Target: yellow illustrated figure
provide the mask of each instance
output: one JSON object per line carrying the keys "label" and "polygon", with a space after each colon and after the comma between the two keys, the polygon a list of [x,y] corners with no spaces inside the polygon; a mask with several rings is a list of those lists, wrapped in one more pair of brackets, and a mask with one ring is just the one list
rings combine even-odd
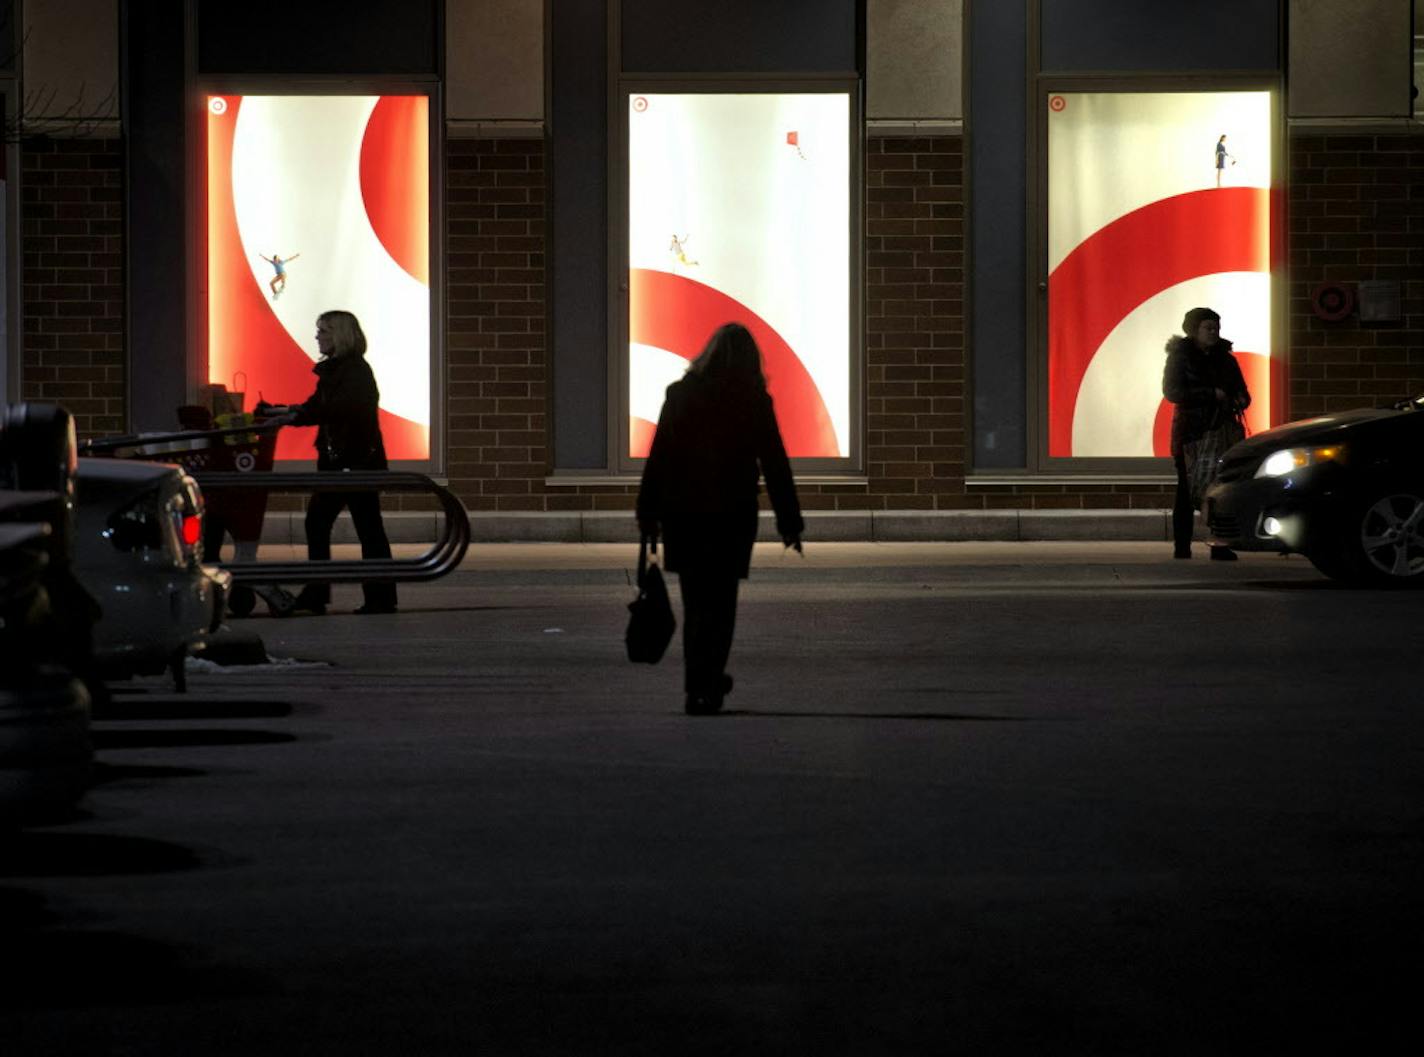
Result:
{"label": "yellow illustrated figure", "polygon": [[686,254],[685,244],[691,236],[678,237],[673,235],[670,242],[669,251],[674,257],[677,263],[688,267],[698,266],[698,261],[689,259]]}

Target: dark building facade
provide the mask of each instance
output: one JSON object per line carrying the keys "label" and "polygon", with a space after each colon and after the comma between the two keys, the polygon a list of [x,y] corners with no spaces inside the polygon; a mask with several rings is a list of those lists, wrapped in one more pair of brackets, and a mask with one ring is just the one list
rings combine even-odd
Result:
{"label": "dark building facade", "polygon": [[[1258,359],[1264,425],[1424,391],[1424,140],[1410,100],[1412,5],[1404,0],[1331,16],[1332,5],[1234,0],[1166,9],[1119,0],[1043,0],[1022,4],[821,0],[780,4],[587,0],[342,4],[293,0],[277,28],[240,5],[203,0],[57,0],[57,8],[22,4],[10,27],[22,58],[7,75],[8,315],[6,398],[62,401],[87,435],[164,428],[213,381],[233,382],[226,334],[259,346],[269,330],[217,327],[223,313],[268,312],[300,345],[314,243],[270,249],[297,254],[283,298],[268,297],[260,260],[239,276],[249,301],[222,302],[211,149],[216,121],[240,110],[250,124],[276,98],[422,99],[426,219],[399,218],[397,176],[360,174],[371,231],[398,264],[410,252],[429,264],[350,280],[371,295],[346,307],[376,321],[389,304],[416,359],[377,371],[394,402],[389,429],[416,423],[406,461],[440,476],[475,514],[630,511],[649,402],[689,350],[671,347],[679,316],[736,303],[785,340],[791,358],[769,367],[784,416],[805,415],[807,437],[797,465],[810,511],[1160,510],[1171,505],[1169,464],[1153,441],[1162,344],[1193,296],[1228,297],[1224,330]],[[48,54],[43,36],[65,30],[64,8],[96,42],[87,70],[113,69],[114,100],[90,94],[72,114],[57,104],[82,63]],[[1169,254],[1160,216],[1225,218],[1190,242],[1243,246],[1124,289]],[[1202,122],[1189,180],[1152,154],[1176,120]],[[276,240],[253,214],[253,177],[236,164],[230,193],[239,237]],[[1090,257],[1115,239],[1136,247],[1110,280],[1091,272]],[[340,193],[335,174],[307,211],[270,207],[296,233]],[[1213,187],[1212,145],[1253,106],[1260,122],[1231,135]],[[738,137],[764,119],[776,140],[750,148]],[[715,182],[711,156],[737,172],[735,194]],[[1350,87],[1333,83],[1343,55],[1363,72]],[[759,244],[726,234],[741,223],[769,232]],[[34,93],[51,79],[61,85],[45,112]],[[379,103],[369,119],[411,131]],[[266,169],[274,184],[317,178]],[[1134,222],[1150,226],[1150,244],[1128,238]],[[322,273],[365,252],[347,248]],[[299,379],[290,364],[265,377]]]}

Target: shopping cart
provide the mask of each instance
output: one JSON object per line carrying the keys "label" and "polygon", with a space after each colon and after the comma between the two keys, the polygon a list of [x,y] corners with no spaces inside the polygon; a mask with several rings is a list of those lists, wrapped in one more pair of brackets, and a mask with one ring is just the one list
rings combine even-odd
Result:
{"label": "shopping cart", "polygon": [[[80,444],[82,455],[145,460],[177,464],[189,473],[206,472],[264,473],[272,471],[280,422],[265,422],[248,413],[214,416],[203,406],[180,407],[179,421],[186,429],[171,433],[150,433],[96,439]],[[267,491],[242,492],[211,488],[204,492],[203,552],[210,560],[217,561],[225,534],[232,536],[234,561],[256,562],[267,504]],[[230,613],[243,618],[254,610],[257,596],[264,600],[273,616],[288,616],[293,610],[295,597],[277,584],[235,584],[227,601]]]}

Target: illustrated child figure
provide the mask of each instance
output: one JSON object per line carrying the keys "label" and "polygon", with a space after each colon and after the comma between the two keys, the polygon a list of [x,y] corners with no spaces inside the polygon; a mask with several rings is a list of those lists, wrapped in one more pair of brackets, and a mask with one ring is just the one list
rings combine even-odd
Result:
{"label": "illustrated child figure", "polygon": [[677,262],[685,266],[698,266],[697,260],[690,260],[686,255],[685,248],[685,244],[690,236],[685,236],[680,239],[674,234],[671,239],[669,250],[674,256]]}
{"label": "illustrated child figure", "polygon": [[276,301],[285,288],[287,280],[286,267],[287,263],[298,258],[301,254],[297,253],[284,259],[279,255],[275,254],[270,258],[260,254],[262,259],[273,266],[275,273],[269,284],[272,294],[272,299]]}

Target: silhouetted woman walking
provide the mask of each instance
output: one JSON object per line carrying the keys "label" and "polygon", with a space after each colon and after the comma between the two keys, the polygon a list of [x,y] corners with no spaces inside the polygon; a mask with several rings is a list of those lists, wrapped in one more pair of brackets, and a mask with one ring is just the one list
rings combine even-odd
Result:
{"label": "silhouetted woman walking", "polygon": [[[312,368],[318,379],[314,394],[301,405],[268,408],[269,413],[286,414],[291,425],[316,427],[317,469],[324,471],[365,471],[389,468],[378,421],[379,393],[372,370],[364,358],[368,343],[357,319],[351,312],[335,310],[322,313],[316,322],[316,340],[322,359]],[[381,518],[379,493],[372,491],[316,492],[309,503],[305,524],[309,561],[329,560],[332,528],[343,507],[349,507],[364,559],[391,558],[391,551]],[[394,583],[375,581],[363,583],[364,605],[355,611],[364,614],[395,612],[398,602]],[[321,614],[329,603],[330,587],[326,584],[309,584],[300,591],[295,608]]]}
{"label": "silhouetted woman walking", "polygon": [[679,574],[684,605],[684,634],[686,713],[699,716],[718,712],[733,682],[725,670],[733,636],[739,580],[747,577],[758,520],[758,477],[764,476],[783,543],[800,551],[803,522],[790,467],[762,370],[761,353],[748,329],[733,322],[718,329],[682,379],[668,387],[637,501],[637,517],[643,537],[656,539],[661,528],[666,568]]}

